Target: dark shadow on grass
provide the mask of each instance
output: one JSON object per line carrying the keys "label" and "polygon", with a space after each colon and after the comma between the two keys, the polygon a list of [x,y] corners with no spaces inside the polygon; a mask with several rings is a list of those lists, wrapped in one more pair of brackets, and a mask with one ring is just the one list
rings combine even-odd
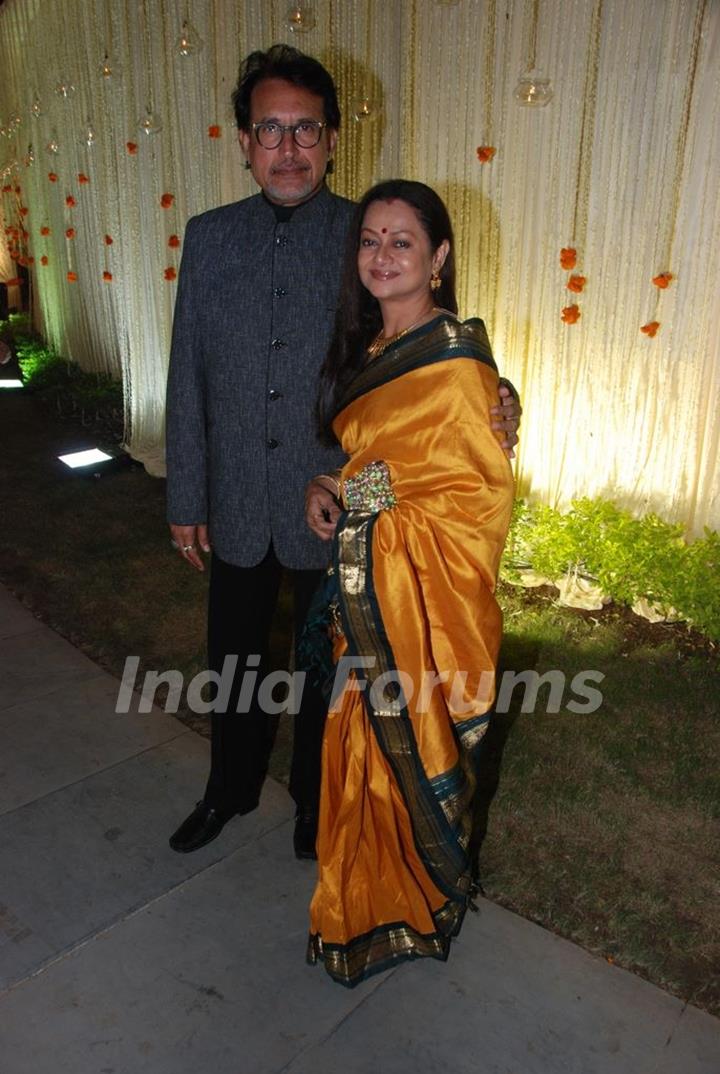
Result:
{"label": "dark shadow on grass", "polygon": [[[499,787],[504,751],[514,725],[521,711],[525,695],[513,693],[508,711],[503,713],[492,713],[487,731],[480,743],[476,763],[476,788],[473,806],[472,830],[469,851],[473,879],[482,889],[480,881],[479,856],[487,833],[490,808]],[[512,635],[506,635],[498,662],[497,683],[501,682],[504,672],[517,669],[530,670],[537,666],[540,653],[540,643]]]}

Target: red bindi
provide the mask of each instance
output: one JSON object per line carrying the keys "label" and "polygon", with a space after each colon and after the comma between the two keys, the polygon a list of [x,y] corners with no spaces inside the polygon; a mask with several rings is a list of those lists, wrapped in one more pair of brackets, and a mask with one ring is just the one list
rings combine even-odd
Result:
{"label": "red bindi", "polygon": [[381,231],[383,234],[387,233],[387,228],[383,227],[381,230]]}

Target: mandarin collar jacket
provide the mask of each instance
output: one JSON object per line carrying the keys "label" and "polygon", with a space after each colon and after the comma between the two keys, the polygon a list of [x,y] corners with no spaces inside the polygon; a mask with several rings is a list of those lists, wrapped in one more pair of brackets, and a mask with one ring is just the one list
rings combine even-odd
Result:
{"label": "mandarin collar jacket", "polygon": [[225,562],[250,567],[262,561],[272,540],[276,555],[285,566],[296,569],[322,568],[327,564],[330,548],[307,530],[303,515],[305,485],[314,475],[342,465],[342,452],[321,446],[316,436],[314,413],[319,369],[325,357],[333,327],[347,230],[354,204],[323,187],[312,199],[296,208],[288,222],[278,222],[271,204],[260,194],[191,218],[186,229],[175,311],[168,382],[166,423],[168,520],[177,524],[209,524],[212,548]]}

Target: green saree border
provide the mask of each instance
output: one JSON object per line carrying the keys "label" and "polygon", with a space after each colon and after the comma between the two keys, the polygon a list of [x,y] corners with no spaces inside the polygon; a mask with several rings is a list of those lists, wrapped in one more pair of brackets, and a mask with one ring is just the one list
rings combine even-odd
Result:
{"label": "green saree border", "polygon": [[[419,933],[402,921],[383,924],[356,938],[347,944],[325,943],[317,933],[309,936],[306,959],[309,964],[323,963],[330,976],[345,987],[352,988],[363,981],[400,963],[426,957],[447,961],[451,940],[460,930],[465,912],[464,906],[460,912],[454,912],[451,919],[442,920],[443,930],[428,934]],[[446,906],[436,915],[436,921],[443,919]]]}
{"label": "green saree border", "polygon": [[[456,785],[445,807],[438,797],[421,763],[412,725],[401,689],[391,696],[384,690],[382,706],[375,707],[372,702],[373,687],[381,675],[399,671],[382,620],[373,580],[372,537],[377,514],[354,511],[342,514],[338,522],[334,552],[335,566],[339,582],[341,614],[350,656],[376,656],[376,665],[371,669],[357,668],[356,675],[366,683],[362,696],[376,738],[397,780],[410,815],[416,847],[423,863],[436,886],[448,899],[465,904],[471,888],[468,854],[471,818],[467,807],[475,787],[466,785],[462,794]],[[462,803],[462,812],[458,814],[453,803]],[[464,783],[470,776],[463,765]]]}
{"label": "green saree border", "polygon": [[398,378],[418,368],[459,357],[472,358],[497,371],[485,325],[481,319],[473,318],[461,323],[449,313],[444,313],[388,347],[380,357],[368,363],[349,384],[344,396],[339,401],[337,414],[361,396]]}

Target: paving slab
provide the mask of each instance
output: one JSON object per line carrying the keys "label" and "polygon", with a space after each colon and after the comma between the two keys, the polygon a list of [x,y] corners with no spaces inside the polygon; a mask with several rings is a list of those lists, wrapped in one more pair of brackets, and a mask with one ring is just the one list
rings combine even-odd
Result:
{"label": "paving slab", "polygon": [[4,587],[0,586],[0,640],[37,630],[44,626],[13,596]]}
{"label": "paving slab", "polygon": [[214,842],[190,855],[178,854],[169,849],[167,839],[200,797],[208,763],[208,742],[190,731],[0,817],[0,912],[7,920],[0,967],[0,988],[34,972],[41,964],[149,902],[222,857],[293,817],[293,805],[285,789],[268,780],[259,810],[232,820]]}
{"label": "paving slab", "polygon": [[612,966],[563,939],[486,900],[479,900],[479,914],[469,914],[446,964],[428,960],[404,965],[382,979],[382,985],[327,1040],[308,1048],[286,1067],[287,1074],[363,1074],[372,1069],[388,1074],[433,1074],[446,1070],[456,1074],[717,1074],[720,1069],[720,1022],[628,972]]}
{"label": "paving slab", "polygon": [[279,1072],[309,1043],[322,1041],[378,986],[376,982],[352,993],[332,982],[320,967],[308,967],[304,960],[310,898],[316,866],[292,858],[290,821],[190,880],[0,997],[0,1015],[3,1074],[252,1074]]}
{"label": "paving slab", "polygon": [[36,631],[21,633],[5,638],[0,646],[0,710],[35,698],[42,697],[66,686],[97,677],[99,667],[68,642],[49,628],[42,627]]}
{"label": "paving slab", "polygon": [[149,714],[116,714],[115,709],[119,681],[95,667],[95,677],[74,682],[50,693],[0,710],[0,814],[10,811],[158,744],[189,733],[180,722],[156,708]]}

